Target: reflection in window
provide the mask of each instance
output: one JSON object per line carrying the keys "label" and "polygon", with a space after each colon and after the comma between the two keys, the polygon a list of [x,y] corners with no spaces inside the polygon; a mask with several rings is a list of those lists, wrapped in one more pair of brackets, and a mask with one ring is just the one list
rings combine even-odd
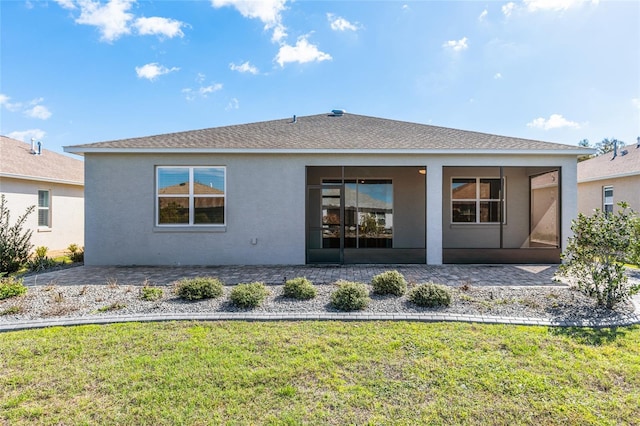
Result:
{"label": "reflection in window", "polygon": [[501,187],[499,178],[453,178],[451,188],[451,201],[452,205],[451,216],[452,223],[500,223],[500,193]]}
{"label": "reflection in window", "polygon": [[158,225],[225,225],[225,167],[157,167],[157,181]]}

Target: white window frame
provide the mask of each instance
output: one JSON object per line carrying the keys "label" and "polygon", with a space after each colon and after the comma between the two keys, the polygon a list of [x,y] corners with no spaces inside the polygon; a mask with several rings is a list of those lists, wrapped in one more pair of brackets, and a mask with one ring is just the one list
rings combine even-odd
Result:
{"label": "white window frame", "polygon": [[[196,228],[196,227],[217,228],[221,228],[226,227],[227,215],[227,202],[226,198],[227,190],[227,179],[226,166],[207,165],[203,166],[166,166],[162,165],[155,168],[155,196],[154,200],[155,206],[155,226],[164,228],[171,227]],[[173,198],[183,196],[175,194],[159,194],[159,174],[161,169],[189,169],[189,194],[183,197],[189,199],[189,223],[184,224],[182,223],[160,223],[160,211],[158,202],[159,198]],[[220,224],[210,224],[194,223],[195,211],[195,198],[224,198],[224,221]],[[194,171],[197,169],[222,169],[224,178],[224,194],[194,194]]]}
{"label": "white window frame", "polygon": [[[500,199],[480,199],[480,181],[484,179],[495,179],[500,180],[500,176],[483,176],[479,177],[471,176],[453,176],[450,181],[450,200],[449,207],[450,225],[493,225],[500,224],[500,221],[492,222],[480,222],[480,202],[500,202]],[[470,202],[472,201],[476,203],[476,220],[473,222],[455,222],[453,219],[453,202]],[[457,179],[476,179],[476,197],[472,199],[453,199],[453,181]],[[507,225],[507,211],[506,204],[507,180],[505,175],[501,178],[503,179],[502,210],[503,225]]]}
{"label": "white window frame", "polygon": [[[614,187],[611,185],[606,185],[608,186],[603,186],[602,191],[602,211],[606,213],[610,213],[609,212],[613,213],[615,203],[614,202]],[[609,204],[607,201],[606,193],[609,189],[611,192],[611,201]],[[611,210],[607,212],[607,206],[611,206]]]}
{"label": "white window frame", "polygon": [[[50,229],[52,225],[52,218],[51,211],[52,203],[51,190],[47,189],[39,189],[37,197],[37,205],[38,215],[37,220],[38,224],[38,228],[43,229]],[[47,192],[48,206],[46,207],[40,206],[40,192]],[[47,211],[47,225],[40,225],[40,211]]]}

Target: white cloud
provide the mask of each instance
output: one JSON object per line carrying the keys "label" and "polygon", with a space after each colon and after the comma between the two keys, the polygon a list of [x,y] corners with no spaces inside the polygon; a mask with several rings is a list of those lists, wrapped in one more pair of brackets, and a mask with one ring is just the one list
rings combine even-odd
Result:
{"label": "white cloud", "polygon": [[207,97],[207,94],[215,92],[220,90],[223,88],[223,84],[218,83],[207,86],[201,87],[200,87],[198,91],[202,97]]}
{"label": "white cloud", "polygon": [[581,6],[588,3],[595,4],[597,5],[600,2],[597,0],[524,0],[524,4],[526,5],[528,11],[532,12],[549,10],[550,11],[563,11],[575,6]]}
{"label": "white cloud", "polygon": [[101,40],[111,42],[126,34],[130,33],[129,21],[135,16],[127,11],[132,7],[133,0],[110,0],[108,3],[104,4],[90,0],[78,0],[81,11],[80,16],[76,19],[76,23],[97,26],[101,33]]}
{"label": "white cloud", "polygon": [[331,13],[327,13],[327,18],[330,24],[331,29],[335,31],[357,31],[361,26],[357,23],[352,23],[344,18],[335,15]]}
{"label": "white cloud", "polygon": [[225,108],[226,110],[239,109],[239,102],[237,98],[232,98],[229,102],[226,108]]}
{"label": "white cloud", "polygon": [[256,75],[260,72],[259,71],[255,66],[251,65],[249,61],[247,61],[239,65],[233,64],[235,63],[230,63],[230,69],[234,71],[237,71],[243,73],[250,73]]}
{"label": "white cloud", "polygon": [[497,72],[499,73],[494,74],[493,78],[497,80],[500,79],[502,79],[502,77],[501,73]]}
{"label": "white cloud", "polygon": [[254,19],[258,19],[265,24],[265,29],[269,29],[274,28],[272,41],[279,42],[286,36],[286,29],[281,23],[282,18],[281,14],[286,8],[286,0],[262,0],[258,1],[254,0],[211,0],[212,7],[219,8],[229,6],[233,7],[244,17]]}
{"label": "white cloud", "polygon": [[29,142],[31,138],[38,139],[43,139],[46,134],[46,132],[40,129],[30,129],[23,131],[15,131],[8,134],[7,136],[11,138],[25,142]]}
{"label": "white cloud", "polygon": [[[199,96],[203,98],[207,98],[208,94],[216,92],[222,90],[223,86],[221,83],[216,83],[206,86],[201,86],[197,89],[189,88],[185,88],[180,91],[185,95],[186,100],[191,101],[195,99]],[[204,74],[198,74],[199,78],[200,76],[204,77]]]}
{"label": "white cloud", "polygon": [[457,40],[451,40],[446,42],[441,46],[447,49],[450,49],[456,52],[463,51],[461,50],[466,50],[468,47],[467,41],[468,41],[467,37],[463,37],[462,39],[455,41]]}
{"label": "white cloud", "polygon": [[66,9],[72,10],[76,9],[76,7],[72,0],[55,0],[58,5]]}
{"label": "white cloud", "polygon": [[281,45],[281,46],[275,60],[282,68],[287,63],[293,62],[304,63],[317,61],[318,62],[328,60],[332,60],[332,56],[327,53],[318,50],[317,46],[310,44],[307,40],[305,35],[297,39],[296,46],[292,46],[285,44]]}
{"label": "white cloud", "polygon": [[533,128],[539,128],[544,130],[548,130],[553,129],[562,128],[566,127],[579,129],[580,125],[576,122],[569,121],[559,114],[551,114],[548,120],[541,117],[535,119],[529,123],[527,123],[527,126]]}
{"label": "white cloud", "polygon": [[22,104],[20,103],[13,103],[8,101],[10,101],[10,97],[6,95],[2,94],[0,94],[0,106],[4,107],[8,110],[12,112],[18,111],[22,108]]}
{"label": "white cloud", "polygon": [[136,20],[134,25],[137,29],[138,33],[142,35],[157,35],[172,38],[177,36],[181,37],[185,36],[181,28],[185,23],[173,19],[158,17],[152,17],[148,18],[144,17]]}
{"label": "white cloud", "polygon": [[505,16],[508,17],[510,16],[515,8],[515,3],[511,2],[508,3],[502,6],[502,11]]}
{"label": "white cloud", "polygon": [[171,72],[177,71],[181,68],[176,67],[168,68],[157,63],[150,63],[139,67],[135,67],[136,75],[137,73],[138,78],[145,78],[151,81],[155,80],[159,76],[167,74]]}
{"label": "white cloud", "polygon": [[29,116],[30,117],[45,120],[51,117],[52,113],[50,112],[48,108],[42,105],[36,105],[31,108],[24,111],[25,115]]}
{"label": "white cloud", "polygon": [[486,17],[488,14],[488,10],[486,9],[484,9],[478,17],[478,20],[483,21]]}

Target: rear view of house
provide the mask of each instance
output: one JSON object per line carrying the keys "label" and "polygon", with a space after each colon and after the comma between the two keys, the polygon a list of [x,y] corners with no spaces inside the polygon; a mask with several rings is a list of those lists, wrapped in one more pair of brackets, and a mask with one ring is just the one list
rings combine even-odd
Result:
{"label": "rear view of house", "polygon": [[614,211],[620,208],[616,205],[622,201],[628,203],[630,207],[636,211],[640,211],[640,136],[636,144],[626,147],[616,147],[614,151],[589,159],[578,164],[578,211],[586,215],[591,215],[596,208],[605,211]]}
{"label": "rear view of house", "polygon": [[27,218],[26,227],[33,230],[31,242],[35,247],[46,246],[52,251],[60,251],[65,249],[71,244],[84,245],[84,170],[82,161],[44,149],[36,143],[29,144],[0,135],[0,193],[4,195],[13,220],[24,213],[29,206],[35,206],[35,211]]}
{"label": "rear view of house", "polygon": [[577,147],[336,112],[332,113],[66,147],[66,151],[84,155],[86,176],[86,263],[94,265],[180,265],[362,263],[557,263],[577,211],[576,156],[592,152]]}

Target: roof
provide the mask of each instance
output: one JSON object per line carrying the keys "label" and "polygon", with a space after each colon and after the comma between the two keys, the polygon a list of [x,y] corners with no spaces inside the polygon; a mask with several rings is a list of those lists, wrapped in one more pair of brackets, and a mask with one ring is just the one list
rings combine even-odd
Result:
{"label": "roof", "polygon": [[31,153],[31,145],[5,136],[0,136],[0,177],[6,177],[80,185],[84,185],[84,163],[80,160],[44,149],[41,150],[41,155],[35,155]]}
{"label": "roof", "polygon": [[[613,153],[604,154],[578,163],[577,170],[577,179],[579,183],[607,179],[617,178],[629,176],[640,175],[640,148],[634,145],[623,148],[618,148],[618,152],[617,156],[613,157]],[[626,150],[628,154],[622,155],[623,150]]]}
{"label": "roof", "polygon": [[65,147],[65,151],[74,153],[133,152],[169,153],[173,152],[260,153],[447,153],[453,152],[468,153],[472,151],[495,154],[501,151],[508,153],[561,153],[573,155],[590,154],[593,150],[573,146],[434,126],[351,114],[339,116],[330,113],[309,116],[268,121],[212,128],[152,136],[102,142]]}

